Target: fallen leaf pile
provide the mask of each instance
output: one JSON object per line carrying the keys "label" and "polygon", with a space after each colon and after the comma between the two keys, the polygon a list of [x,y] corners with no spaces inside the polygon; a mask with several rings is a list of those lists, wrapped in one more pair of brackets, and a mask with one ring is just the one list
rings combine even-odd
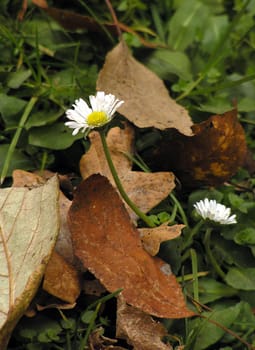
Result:
{"label": "fallen leaf pile", "polygon": [[[179,237],[184,225],[162,225],[156,228],[136,228],[138,218],[122,200],[118,192],[104,155],[99,132],[90,132],[90,147],[80,160],[80,171],[83,179],[75,191],[72,203],[59,189],[57,177],[53,176],[47,181],[38,175],[16,170],[13,175],[13,187],[0,190],[0,348],[5,350],[12,330],[29,305],[44,277],[42,287],[50,294],[73,306],[81,292],[98,296],[104,291],[115,292],[119,290],[117,313],[117,337],[125,339],[135,350],[172,350],[171,345],[163,343],[161,338],[167,334],[162,324],[153,320],[151,316],[174,319],[195,316],[187,307],[181,288],[167,263],[157,257],[161,242]],[[126,102],[118,110],[127,120],[122,127],[111,128],[107,136],[107,142],[113,162],[126,193],[142,212],[147,213],[165,199],[174,188],[176,175],[184,186],[191,187],[205,185],[214,186],[229,180],[243,163],[247,152],[244,132],[237,118],[237,110],[211,117],[202,123],[193,125],[186,109],[175,102],[170,96],[162,80],[133,57],[125,43],[121,41],[107,56],[97,82],[97,89],[113,94]],[[134,171],[131,159],[135,156],[134,137],[136,127],[158,129],[162,137],[147,161],[153,172]],[[48,6],[47,0],[31,1],[69,30],[84,28],[96,31],[98,26],[92,19]],[[90,336],[90,348],[111,349],[125,349],[115,345],[116,340],[105,338],[96,329]],[[82,287],[82,273],[88,269],[97,279]],[[20,21],[26,11],[27,1],[23,0]],[[108,28],[117,29],[110,23]]]}

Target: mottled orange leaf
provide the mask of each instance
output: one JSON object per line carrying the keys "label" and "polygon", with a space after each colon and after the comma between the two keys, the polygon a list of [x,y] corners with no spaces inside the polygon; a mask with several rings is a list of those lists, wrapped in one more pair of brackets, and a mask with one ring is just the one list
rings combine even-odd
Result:
{"label": "mottled orange leaf", "polygon": [[181,230],[186,226],[184,225],[178,225],[168,226],[163,224],[161,226],[153,228],[142,228],[138,229],[142,243],[144,248],[150,255],[154,256],[159,252],[160,244],[165,241],[174,239],[175,238],[180,236],[181,234]]}
{"label": "mottled orange leaf", "polygon": [[[165,199],[175,186],[173,173],[168,172],[146,173],[139,171],[132,171],[132,162],[124,155],[127,153],[132,155],[133,151],[133,145],[134,133],[133,129],[130,125],[126,125],[125,129],[121,129],[117,127],[111,129],[107,136],[107,143],[119,177],[126,192],[134,203],[145,213],[149,211],[164,199]],[[95,173],[99,173],[105,176],[110,180],[111,184],[115,187],[115,183],[110,172],[108,165],[105,158],[100,138],[98,132],[91,132],[90,137],[91,145],[88,151],[81,159],[80,164],[80,170],[83,178],[85,179]],[[134,222],[137,218],[133,211],[127,206],[128,211]]]}
{"label": "mottled orange leaf", "polygon": [[192,122],[186,109],[174,101],[169,95],[169,93],[162,80],[151,71],[135,59],[130,53],[128,48],[124,42],[120,42],[114,49],[107,54],[105,63],[99,75],[97,83],[97,90],[101,90],[115,95],[120,99],[126,102],[119,108],[119,112],[123,115],[130,121],[140,128],[153,127],[163,130],[167,128],[175,128],[185,135],[192,135],[191,127]]}
{"label": "mottled orange leaf", "polygon": [[237,118],[237,110],[235,109],[220,115],[214,115],[202,123],[193,125],[194,136],[188,137],[176,132],[165,133],[162,139],[152,154],[151,158],[147,161],[154,170],[172,170],[184,186],[191,187],[197,187],[203,185],[219,185],[228,180],[236,173],[238,169],[245,161],[247,149],[244,131]]}
{"label": "mottled orange leaf", "polygon": [[66,302],[71,304],[76,302],[76,300],[80,293],[81,289],[80,276],[76,269],[70,264],[66,262],[62,256],[55,252],[54,251],[48,263],[45,271],[43,285],[43,289],[52,295]]}
{"label": "mottled orange leaf", "polygon": [[162,342],[162,338],[168,334],[165,328],[161,323],[154,320],[148,315],[142,311],[136,308],[126,304],[125,300],[119,295],[118,299],[116,333],[116,337],[126,339],[128,344],[132,345],[134,350],[150,350],[154,349],[159,350],[172,350],[173,348],[169,345]]}
{"label": "mottled orange leaf", "polygon": [[98,174],[90,177],[79,185],[75,193],[74,199],[69,211],[68,220],[73,242],[74,253],[80,260],[100,281],[110,293],[122,287],[122,293],[126,302],[148,313],[159,317],[176,318],[188,317],[194,314],[187,309],[181,289],[168,264],[158,258],[152,257],[143,249],[138,231],[131,222],[128,214],[118,194],[105,177]]}

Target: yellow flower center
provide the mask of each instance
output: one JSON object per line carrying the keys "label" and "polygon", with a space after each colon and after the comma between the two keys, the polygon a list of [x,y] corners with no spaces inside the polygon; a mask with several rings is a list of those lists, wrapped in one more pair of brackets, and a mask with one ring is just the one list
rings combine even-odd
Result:
{"label": "yellow flower center", "polygon": [[107,115],[105,112],[101,111],[93,111],[92,113],[88,115],[87,120],[87,124],[90,126],[94,127],[98,127],[103,125],[107,123],[108,120]]}

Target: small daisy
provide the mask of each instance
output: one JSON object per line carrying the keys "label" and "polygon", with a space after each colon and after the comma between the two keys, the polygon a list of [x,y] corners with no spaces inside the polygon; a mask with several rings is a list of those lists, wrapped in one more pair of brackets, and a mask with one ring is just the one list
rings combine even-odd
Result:
{"label": "small daisy", "polygon": [[88,131],[95,128],[104,126],[106,124],[111,121],[116,111],[124,102],[118,99],[112,94],[106,94],[102,91],[98,91],[95,96],[89,96],[90,103],[91,107],[81,98],[80,98],[74,102],[73,107],[75,109],[67,109],[66,114],[67,118],[71,121],[69,121],[64,124],[73,129],[72,135],[76,135],[80,130],[80,128],[83,133],[87,130]]}
{"label": "small daisy", "polygon": [[237,223],[236,219],[236,215],[234,215],[230,216],[231,212],[231,209],[222,204],[216,202],[216,200],[210,200],[207,198],[203,199],[205,200],[201,200],[195,204],[194,205],[195,208],[197,213],[204,219],[209,219],[217,223],[228,225]]}

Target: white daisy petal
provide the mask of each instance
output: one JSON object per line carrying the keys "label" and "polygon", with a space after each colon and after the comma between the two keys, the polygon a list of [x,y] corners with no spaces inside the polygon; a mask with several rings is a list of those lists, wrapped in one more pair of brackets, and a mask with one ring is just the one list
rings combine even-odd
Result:
{"label": "white daisy petal", "polygon": [[75,135],[80,131],[84,133],[88,130],[99,127],[101,127],[106,124],[112,119],[117,109],[125,102],[118,99],[112,94],[106,94],[102,91],[98,91],[95,96],[91,95],[89,99],[91,107],[81,98],[77,99],[73,105],[73,109],[68,109],[65,114],[70,121],[64,124],[73,129],[73,135]]}
{"label": "white daisy petal", "polygon": [[231,215],[231,209],[222,204],[216,202],[216,200],[210,200],[207,198],[204,199],[194,204],[197,213],[204,219],[209,219],[217,223],[228,225],[229,224],[233,224],[237,223],[236,219],[236,215],[229,216]]}
{"label": "white daisy petal", "polygon": [[75,110],[76,111],[82,116],[90,114],[92,111],[84,100],[80,98],[79,100],[76,100],[74,105],[73,106]]}

